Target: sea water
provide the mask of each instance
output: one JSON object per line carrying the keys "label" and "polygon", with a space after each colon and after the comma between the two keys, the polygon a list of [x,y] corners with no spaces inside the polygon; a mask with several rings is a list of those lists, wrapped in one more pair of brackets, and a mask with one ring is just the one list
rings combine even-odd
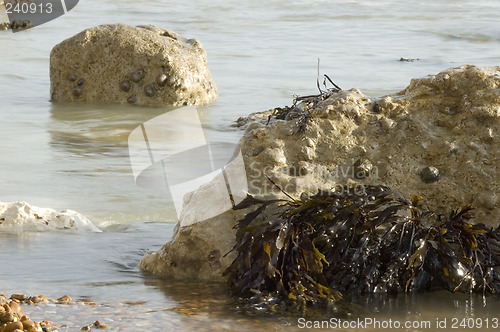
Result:
{"label": "sea water", "polygon": [[[65,15],[43,25],[18,33],[0,31],[0,201],[25,201],[36,206],[77,210],[106,231],[98,234],[36,233],[0,234],[0,292],[38,294],[56,297],[67,294],[75,298],[93,298],[99,309],[77,306],[31,309],[34,319],[51,319],[73,330],[100,318],[118,330],[146,328],[160,331],[162,324],[168,329],[242,330],[242,324],[250,330],[299,330],[297,319],[279,317],[253,318],[237,310],[218,285],[167,282],[141,274],[136,265],[146,250],[160,248],[171,236],[176,215],[169,191],[139,187],[134,182],[128,152],[127,137],[132,130],[143,123],[170,110],[166,107],[155,108],[124,105],[82,105],[52,104],[49,99],[49,53],[54,45],[88,27],[109,23],[152,24],[171,29],[186,37],[200,40],[208,55],[208,66],[219,91],[218,101],[198,108],[208,140],[236,143],[243,132],[231,126],[238,117],[292,103],[294,96],[317,93],[318,62],[321,83],[325,73],[342,89],[357,88],[370,97],[377,97],[402,90],[413,77],[420,77],[465,64],[491,66],[500,65],[500,1],[424,0],[417,2],[379,0],[201,1],[129,1],[82,0],[75,8]],[[378,300],[369,298],[352,303],[346,310],[353,317],[377,317],[381,319],[436,319],[472,317],[495,318],[496,299],[437,293]]]}

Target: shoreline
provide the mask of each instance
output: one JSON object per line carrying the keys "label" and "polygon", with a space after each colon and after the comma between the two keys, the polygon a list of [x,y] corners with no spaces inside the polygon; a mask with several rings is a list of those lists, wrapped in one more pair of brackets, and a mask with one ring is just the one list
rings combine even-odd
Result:
{"label": "shoreline", "polygon": [[[29,332],[44,331],[58,331],[58,325],[52,321],[46,319],[39,321],[33,320],[24,313],[23,306],[39,306],[52,304],[55,305],[74,305],[78,303],[83,303],[87,305],[96,305],[94,301],[81,300],[73,301],[70,296],[65,295],[57,299],[49,298],[43,295],[33,296],[28,296],[25,294],[12,294],[8,296],[0,293],[0,331],[13,331],[17,329]],[[87,324],[80,329],[83,331],[88,331],[93,327],[105,329],[110,327],[98,320],[93,323]],[[52,309],[50,306],[46,309]]]}

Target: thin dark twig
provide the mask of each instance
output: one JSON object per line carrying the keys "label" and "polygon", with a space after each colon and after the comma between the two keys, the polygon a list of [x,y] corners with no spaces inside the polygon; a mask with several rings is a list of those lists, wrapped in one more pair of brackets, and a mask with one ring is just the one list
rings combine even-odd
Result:
{"label": "thin dark twig", "polygon": [[327,74],[324,74],[324,76],[336,89],[340,91],[341,90],[343,90],[331,80]]}
{"label": "thin dark twig", "polygon": [[298,203],[296,199],[295,199],[287,193],[279,186],[266,174],[264,174],[269,181],[285,195],[289,198],[295,203]]}

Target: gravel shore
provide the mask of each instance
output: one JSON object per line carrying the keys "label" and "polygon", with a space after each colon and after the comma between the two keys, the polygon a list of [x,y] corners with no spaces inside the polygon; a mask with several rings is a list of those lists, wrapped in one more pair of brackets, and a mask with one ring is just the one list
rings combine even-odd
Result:
{"label": "gravel shore", "polygon": [[[28,296],[24,294],[13,294],[9,296],[0,294],[0,332],[17,332],[21,331],[34,332],[52,332],[59,331],[57,324],[49,320],[34,321],[23,312],[23,305],[40,306],[52,304],[66,305],[77,304],[77,302],[83,303],[87,305],[97,305],[92,301],[85,300],[73,301],[70,296],[65,295],[57,299],[49,298],[43,295],[35,296]],[[92,329],[106,329],[110,327],[99,320],[81,327],[81,331],[88,331]]]}

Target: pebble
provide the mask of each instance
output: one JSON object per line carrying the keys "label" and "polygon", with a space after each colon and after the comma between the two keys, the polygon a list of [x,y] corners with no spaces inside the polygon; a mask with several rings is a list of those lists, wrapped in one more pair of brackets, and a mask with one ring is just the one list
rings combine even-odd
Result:
{"label": "pebble", "polygon": [[11,322],[6,325],[3,329],[2,332],[12,332],[18,329],[20,329],[22,332],[23,326],[24,325],[20,322],[19,321],[15,322]]}
{"label": "pebble", "polygon": [[11,312],[6,312],[8,313],[1,314],[0,317],[0,322],[2,323],[6,323],[14,321],[15,317],[14,316]]}
{"label": "pebble", "polygon": [[12,312],[20,314],[24,313],[21,307],[17,302],[11,301],[9,304],[10,307]]}
{"label": "pebble", "polygon": [[94,324],[94,326],[98,328],[105,329],[109,328],[109,326],[105,324],[100,321],[96,321]]}
{"label": "pebble", "polygon": [[13,300],[15,300],[24,301],[26,298],[26,294],[13,294],[9,297]]}
{"label": "pebble", "polygon": [[131,96],[127,98],[127,103],[133,104],[136,103],[136,99],[137,100],[135,96]]}
{"label": "pebble", "polygon": [[[57,299],[49,299],[43,295],[35,296],[28,296],[24,294],[11,294],[9,303],[6,296],[0,294],[0,332],[54,332],[59,331],[52,321],[44,320],[40,322],[36,322],[32,320],[23,313],[22,304],[43,304],[48,307],[58,304],[75,304],[70,296],[65,295]],[[97,320],[96,322],[90,325],[93,327],[103,329],[109,328],[109,326]],[[95,303],[89,300],[84,302],[85,303]],[[49,301],[56,303],[54,304],[49,303]]]}
{"label": "pebble", "polygon": [[67,302],[72,301],[71,297],[67,295],[65,295],[57,299],[58,301],[63,302]]}
{"label": "pebble", "polygon": [[[32,328],[30,327],[34,327],[34,322],[29,319],[25,319],[27,320],[21,320],[23,327],[23,329],[27,329],[25,330]],[[26,317],[25,315],[24,317]]]}
{"label": "pebble", "polygon": [[36,304],[40,302],[40,297],[36,296],[32,296],[30,299],[30,301],[34,304]]}

